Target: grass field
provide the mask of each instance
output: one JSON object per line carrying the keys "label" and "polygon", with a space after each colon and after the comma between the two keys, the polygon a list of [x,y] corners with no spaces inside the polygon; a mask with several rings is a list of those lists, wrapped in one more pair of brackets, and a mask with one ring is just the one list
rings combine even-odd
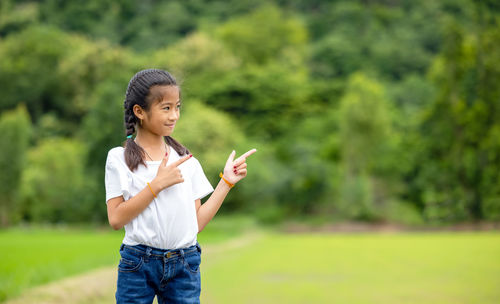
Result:
{"label": "grass field", "polygon": [[[500,303],[500,232],[460,233],[434,233],[294,234],[262,233],[260,237],[236,246],[226,246],[226,240],[237,241],[247,239],[242,219],[220,219],[199,235],[200,243],[219,250],[206,251],[202,259],[202,303]],[[0,232],[0,294],[5,298],[9,298],[32,286],[89,270],[104,265],[109,265],[112,272],[118,260],[118,248],[124,232],[89,229],[15,229]],[[104,299],[101,304],[113,299],[111,290],[110,298]]]}
{"label": "grass field", "polygon": [[500,303],[500,232],[488,233],[417,233],[326,235],[292,235],[272,234],[263,238],[251,246],[226,252],[224,256],[208,262],[204,265],[202,277],[205,302],[216,303],[438,303]]}
{"label": "grass field", "polygon": [[87,270],[92,268],[110,264],[116,261],[119,247],[123,234],[109,231],[99,231],[83,229],[49,229],[39,228],[37,229],[16,229],[0,232],[0,301],[18,294],[26,288],[44,283]]}

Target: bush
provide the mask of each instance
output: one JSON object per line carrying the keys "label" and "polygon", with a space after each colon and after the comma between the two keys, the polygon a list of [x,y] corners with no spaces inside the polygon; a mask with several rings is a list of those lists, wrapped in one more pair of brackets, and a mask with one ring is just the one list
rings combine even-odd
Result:
{"label": "bush", "polygon": [[17,212],[18,193],[20,186],[22,170],[25,168],[25,156],[28,145],[31,132],[31,122],[26,109],[22,104],[14,110],[4,112],[0,117],[0,132],[4,144],[0,152],[0,166],[2,169],[2,174],[0,174],[0,226],[7,226],[10,222],[18,217]]}
{"label": "bush", "polygon": [[86,152],[85,147],[80,141],[60,138],[44,139],[35,147],[30,150],[28,156],[28,164],[24,170],[21,191],[23,218],[25,220],[42,223],[77,222],[82,222],[94,217],[94,214],[100,212],[90,200],[91,194],[95,189],[95,181],[86,177],[84,173]]}

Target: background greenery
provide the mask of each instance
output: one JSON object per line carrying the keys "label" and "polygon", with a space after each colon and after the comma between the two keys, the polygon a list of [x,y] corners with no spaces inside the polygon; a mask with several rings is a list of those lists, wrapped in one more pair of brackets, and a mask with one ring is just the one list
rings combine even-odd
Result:
{"label": "background greenery", "polygon": [[500,5],[495,1],[450,0],[396,1],[279,1],[128,1],[17,1],[1,0],[0,7],[0,131],[4,143],[0,152],[0,201],[2,226],[23,223],[105,223],[104,165],[108,149],[123,143],[123,100],[128,80],[140,69],[154,67],[170,70],[182,83],[184,111],[174,136],[187,146],[202,163],[210,180],[215,184],[218,172],[233,147],[240,153],[255,146],[260,151],[249,161],[249,176],[227,200],[221,213],[246,212],[267,223],[313,216],[326,221],[351,220],[389,222],[418,225],[475,221],[498,221],[500,217],[500,31]]}

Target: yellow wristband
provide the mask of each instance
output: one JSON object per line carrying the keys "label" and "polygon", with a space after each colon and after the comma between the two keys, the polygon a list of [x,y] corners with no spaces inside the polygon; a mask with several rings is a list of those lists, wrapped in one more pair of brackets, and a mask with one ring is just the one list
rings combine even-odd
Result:
{"label": "yellow wristband", "polygon": [[230,188],[234,187],[234,184],[230,183],[229,181],[225,179],[222,172],[221,171],[219,175]]}
{"label": "yellow wristband", "polygon": [[150,185],[149,181],[147,184],[150,190],[155,198],[157,197],[152,188]]}

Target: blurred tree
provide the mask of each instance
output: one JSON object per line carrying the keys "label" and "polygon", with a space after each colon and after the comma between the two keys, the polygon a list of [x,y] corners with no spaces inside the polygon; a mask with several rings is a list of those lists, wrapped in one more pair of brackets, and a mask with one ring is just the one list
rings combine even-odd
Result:
{"label": "blurred tree", "polygon": [[297,16],[288,16],[277,7],[273,5],[266,5],[245,16],[239,17],[232,19],[217,29],[216,34],[230,49],[247,63],[252,64],[266,64],[271,60],[290,56],[290,53],[299,52],[303,52],[307,41],[307,31],[304,25]]}
{"label": "blurred tree", "polygon": [[14,36],[12,35],[3,40],[0,46],[0,58],[8,58],[8,60],[0,60],[0,89],[2,96],[0,110],[8,109],[13,107],[19,102],[24,102],[35,122],[40,117],[42,113],[52,109],[57,109],[56,105],[51,105],[52,97],[57,93],[50,89],[57,81],[57,75],[54,71],[63,55],[66,51],[67,40],[68,36],[53,28],[39,27],[31,27]]}
{"label": "blurred tree", "polygon": [[362,47],[357,40],[349,39],[346,37],[339,35],[332,34],[327,36],[313,44],[311,48],[310,68],[313,76],[320,78],[349,77],[349,75],[362,67],[364,63],[364,57],[362,54]]}
{"label": "blurred tree", "polygon": [[[350,77],[347,89],[341,101],[339,112],[339,130],[340,150],[344,175],[341,196],[342,200],[339,205],[340,212],[354,219],[374,219],[376,215],[376,204],[382,204],[392,195],[389,183],[383,184],[383,174],[395,167],[394,160],[397,156],[397,146],[400,138],[393,128],[394,122],[394,109],[388,101],[383,86],[361,74],[355,74]],[[379,187],[375,188],[373,183],[378,183]]]}
{"label": "blurred tree", "polygon": [[123,36],[121,43],[132,47],[137,50],[154,49],[172,44],[186,35],[194,31],[196,24],[196,20],[187,9],[187,6],[181,1],[168,1],[166,2],[141,2],[138,9],[141,13],[135,12],[135,15],[131,22],[125,24]]}
{"label": "blurred tree", "polygon": [[416,41],[415,32],[410,28],[405,28],[400,26],[393,29],[382,29],[375,32],[371,36],[376,38],[371,41],[370,52],[373,57],[371,61],[375,66],[377,71],[393,79],[402,79],[405,75],[413,73],[424,73],[430,63],[430,55]]}
{"label": "blurred tree", "polygon": [[[0,110],[11,108],[20,101],[25,102],[35,124],[38,124],[40,119],[46,115],[52,115],[52,118],[47,117],[39,123],[46,123],[48,119],[57,120],[61,124],[60,135],[69,136],[75,133],[83,116],[90,109],[89,97],[96,86],[124,70],[134,62],[129,53],[117,48],[112,48],[106,42],[92,43],[78,36],[71,36],[53,28],[41,27],[31,27],[16,35],[7,37],[0,46],[0,57],[10,59],[0,61],[0,89],[3,93],[3,97],[0,103]],[[36,128],[36,132],[44,130]]]}
{"label": "blurred tree", "polygon": [[262,66],[248,66],[222,76],[222,81],[215,86],[208,88],[210,94],[206,100],[208,104],[231,114],[240,121],[246,132],[265,141],[278,137],[288,130],[296,121],[307,114],[311,108],[307,101],[309,92],[308,77],[307,73],[304,69],[288,67],[277,63],[272,63]]}
{"label": "blurred tree", "polygon": [[355,74],[349,79],[348,87],[341,101],[339,112],[340,140],[342,144],[342,158],[348,169],[348,174],[355,175],[364,172],[373,172],[384,158],[383,154],[392,135],[392,119],[391,106],[387,100],[383,87],[375,81],[369,79],[362,74]]}
{"label": "blurred tree", "polygon": [[[123,98],[128,80],[139,69],[157,67],[171,71],[180,81],[185,107],[178,130],[179,139],[194,151],[203,162],[209,175],[215,175],[225,160],[219,150],[259,148],[254,167],[240,191],[231,196],[228,210],[253,211],[267,221],[306,214],[323,214],[370,220],[383,218],[402,222],[419,222],[415,206],[430,220],[500,219],[498,100],[499,23],[500,7],[494,0],[353,1],[257,0],[119,1],[0,0],[0,111],[11,110],[23,101],[34,123],[35,152],[50,138],[65,138],[81,148],[86,182],[78,185],[90,191],[80,215],[105,221],[103,170],[106,152],[123,141]],[[33,212],[65,220],[67,215],[53,216],[52,211],[35,208]],[[33,218],[28,198],[21,213]],[[214,126],[197,132],[195,125]],[[228,137],[227,128],[234,130],[236,138]],[[40,160],[37,166],[47,171]],[[63,210],[54,205],[51,210]]]}
{"label": "blurred tree", "polygon": [[188,36],[179,42],[167,48],[161,49],[154,53],[149,63],[155,66],[168,70],[174,74],[181,86],[182,90],[183,98],[192,98],[206,100],[210,95],[211,90],[220,86],[220,83],[225,79],[225,75],[241,67],[241,60],[234,55],[219,41],[204,33],[195,33]]}
{"label": "blurred tree", "polygon": [[96,204],[90,201],[91,195],[95,188],[95,181],[87,178],[84,173],[84,162],[86,151],[83,144],[74,140],[58,138],[41,140],[39,145],[29,151],[28,163],[23,173],[23,180],[21,188],[22,206],[24,219],[35,222],[42,223],[81,222],[96,218],[95,213],[103,213],[99,209],[95,209]]}
{"label": "blurred tree", "polygon": [[500,90],[496,84],[500,81],[500,70],[497,63],[500,59],[500,35],[498,18],[490,18],[485,13],[484,3],[476,2],[476,11],[479,25],[474,33],[468,35],[458,23],[451,21],[446,28],[448,32],[442,53],[436,60],[431,71],[431,77],[439,89],[437,98],[426,114],[421,127],[421,133],[425,144],[418,163],[423,165],[419,166],[419,178],[417,182],[421,188],[421,199],[427,218],[434,221],[455,221],[471,219],[475,220],[500,218],[500,189],[499,185],[500,159],[500,145],[498,145],[498,133],[500,118]]}
{"label": "blurred tree", "polygon": [[337,108],[332,107],[324,109],[316,109],[315,113],[302,115],[286,133],[273,141],[277,163],[275,172],[279,172],[274,182],[275,199],[284,212],[286,216],[296,217],[307,216],[323,216],[325,211],[332,211],[338,197],[339,157],[338,125]]}
{"label": "blurred tree", "polygon": [[9,34],[18,32],[25,28],[38,22],[39,20],[39,7],[38,3],[31,2],[23,3],[12,3],[15,1],[7,0],[2,0],[0,3],[0,37],[4,37],[9,35]]}
{"label": "blurred tree", "polygon": [[18,201],[18,195],[21,181],[22,171],[25,166],[25,155],[28,147],[31,130],[31,122],[27,111],[24,105],[20,105],[14,110],[3,112],[0,118],[0,132],[4,143],[0,152],[0,167],[2,172],[0,175],[0,226],[5,227],[18,219],[17,211],[19,210]]}

